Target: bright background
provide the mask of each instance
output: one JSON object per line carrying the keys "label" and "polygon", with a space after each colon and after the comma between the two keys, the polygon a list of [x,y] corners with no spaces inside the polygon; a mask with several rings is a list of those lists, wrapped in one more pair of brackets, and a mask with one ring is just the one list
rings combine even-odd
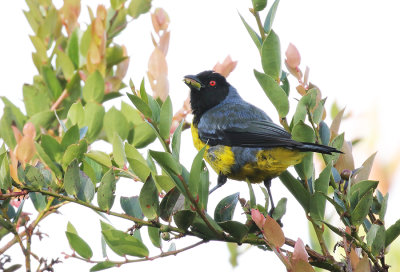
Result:
{"label": "bright background", "polygon": [[[328,96],[327,110],[335,100],[350,116],[344,123],[341,131],[346,131],[346,140],[364,139],[354,150],[356,166],[360,166],[369,155],[378,150],[377,161],[373,177],[387,183],[392,182],[386,221],[387,228],[399,218],[397,210],[400,184],[393,182],[400,177],[396,165],[391,167],[390,162],[398,160],[400,147],[398,118],[400,114],[398,81],[400,62],[399,18],[400,3],[396,0],[369,1],[355,0],[322,1],[318,0],[281,0],[274,24],[275,32],[279,35],[283,54],[289,42],[296,45],[302,57],[301,69],[308,65],[311,69],[310,80],[321,89],[323,96]],[[277,114],[253,76],[253,68],[261,70],[259,55],[239,17],[239,11],[255,29],[254,20],[248,10],[252,1],[235,0],[167,1],[153,0],[153,7],[163,7],[170,16],[171,41],[167,58],[169,69],[170,92],[175,110],[179,110],[189,90],[182,82],[182,76],[212,68],[217,61],[221,62],[228,54],[239,63],[228,79],[246,100],[265,110],[277,122]],[[5,96],[22,108],[22,84],[31,83],[36,70],[31,59],[33,48],[28,36],[32,32],[22,12],[28,9],[24,1],[0,1],[0,95]],[[101,259],[99,216],[93,212],[71,203],[60,210],[62,214],[51,216],[40,224],[40,230],[48,234],[41,242],[34,238],[33,251],[49,259],[61,256],[61,252],[71,253],[64,233],[68,221],[72,222],[80,235],[90,244],[95,254],[93,259]],[[147,270],[154,271],[159,269],[179,271],[226,271],[233,270],[228,262],[229,254],[225,243],[211,242],[178,255],[149,262],[126,265],[117,271]],[[126,81],[131,78],[137,86],[147,71],[147,61],[153,49],[150,36],[152,28],[149,14],[145,14],[130,23],[127,29],[115,41],[126,46],[131,59]],[[308,226],[302,209],[277,179],[272,186],[275,202],[284,196],[288,198],[287,212],[283,220],[285,235],[293,239],[301,238],[309,244]],[[239,258],[239,265],[234,271],[247,271],[254,269],[273,271],[285,271],[284,267],[271,252],[264,252],[254,247]],[[247,184],[232,181],[216,192],[210,198],[209,211],[212,215],[216,203],[225,196],[240,191],[242,197],[248,198]],[[196,153],[192,145],[189,130],[182,133],[183,143],[181,153],[182,161],[188,169]],[[69,258],[65,261],[62,257],[64,263],[55,266],[56,271],[87,271],[92,265]],[[127,196],[138,195],[139,186],[128,180],[120,180],[117,194]],[[82,1],[80,22],[82,26],[89,21],[86,7],[103,3],[108,7],[108,1]],[[24,263],[20,249],[17,245],[9,252],[14,262]],[[121,230],[126,230],[130,225],[110,217],[111,222]],[[185,238],[175,242],[178,249],[198,240]],[[293,79],[290,101],[298,97]],[[95,146],[109,152],[111,148],[103,143]],[[159,254],[158,249],[151,248],[151,255]],[[260,189],[255,185],[257,196],[261,200]],[[119,202],[117,198],[113,209],[119,209]],[[243,220],[243,215],[236,213],[236,219]],[[215,185],[216,175],[211,175],[211,180]],[[394,258],[389,258],[388,264],[394,264]],[[58,7],[62,5],[62,1],[55,1]],[[169,243],[164,243],[164,250],[168,249]],[[147,236],[144,228],[142,238]],[[116,101],[108,106],[120,104]],[[392,248],[394,256],[396,244]]]}

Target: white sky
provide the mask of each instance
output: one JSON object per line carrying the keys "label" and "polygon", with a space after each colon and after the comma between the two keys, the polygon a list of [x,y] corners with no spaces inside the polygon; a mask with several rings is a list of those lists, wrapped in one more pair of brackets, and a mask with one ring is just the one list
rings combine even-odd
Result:
{"label": "white sky", "polygon": [[[328,96],[327,107],[335,100],[352,112],[354,117],[345,122],[346,140],[358,137],[367,138],[361,146],[355,149],[356,166],[361,164],[374,151],[379,150],[378,159],[388,161],[400,148],[398,137],[399,131],[397,119],[400,114],[398,81],[400,57],[400,42],[398,36],[400,2],[393,0],[373,1],[349,0],[326,1],[316,0],[281,0],[273,28],[281,39],[282,53],[290,42],[295,43],[301,54],[303,71],[306,64],[311,67],[310,80],[320,87],[324,96]],[[277,115],[253,76],[253,68],[261,70],[259,56],[237,13],[241,13],[251,25],[255,26],[252,16],[248,11],[251,1],[227,0],[180,1],[176,0],[163,1],[153,0],[153,7],[163,7],[170,16],[171,41],[167,59],[169,67],[170,93],[176,111],[187,96],[187,88],[182,82],[182,77],[187,74],[194,74],[206,69],[211,69],[217,61],[222,61],[228,54],[239,63],[234,71],[228,79],[246,100],[264,109],[277,122]],[[22,12],[28,8],[23,1],[0,1],[0,61],[0,94],[5,96],[22,108],[22,84],[31,83],[36,71],[31,59],[33,47],[28,37],[32,32]],[[61,209],[62,215],[52,215],[41,224],[40,230],[51,235],[40,242],[34,240],[33,251],[45,257],[58,257],[62,251],[71,253],[64,233],[68,219],[72,222],[80,234],[91,246],[97,260],[101,258],[99,216],[85,208],[73,204]],[[164,269],[177,271],[232,270],[228,261],[229,255],[224,243],[212,242],[178,255],[153,261],[124,266],[117,271],[128,271],[143,269]],[[125,45],[131,58],[130,68],[127,75],[138,85],[146,72],[148,58],[153,48],[150,37],[151,21],[148,13],[132,23],[116,41]],[[239,266],[234,271],[247,271],[254,269],[277,271],[285,271],[284,267],[270,251],[266,253],[256,248],[252,248],[239,259]],[[309,239],[307,226],[302,209],[293,198],[289,197],[287,211],[283,221],[285,234],[294,240],[300,237],[307,243]],[[232,181],[212,195],[209,206],[211,215],[217,202],[225,196],[240,191],[242,197],[248,198],[247,184]],[[188,130],[183,135],[182,160],[188,168],[196,153],[192,145]],[[80,261],[69,259],[56,266],[56,271],[87,270],[92,266]],[[388,226],[398,218],[395,212],[395,200],[399,195],[399,184],[392,187],[387,220]],[[119,181],[117,193],[124,196],[137,195],[139,187],[130,181]],[[272,186],[275,201],[289,193],[277,179]],[[93,5],[102,2],[108,6],[107,1],[83,1],[81,18],[88,23],[87,4]],[[113,224],[124,231],[130,225],[110,217]],[[16,245],[10,253],[15,261],[22,254]],[[178,249],[189,244],[186,238],[176,242]],[[291,101],[299,96],[296,92],[292,81]],[[157,250],[149,246],[152,255],[159,254]],[[260,189],[254,187],[260,200]],[[375,120],[379,127],[370,127]],[[216,174],[210,177],[215,184]],[[168,250],[168,244],[164,243],[164,250]],[[236,219],[243,220],[238,212]],[[118,198],[114,207],[119,208]],[[147,236],[144,228],[141,236]]]}

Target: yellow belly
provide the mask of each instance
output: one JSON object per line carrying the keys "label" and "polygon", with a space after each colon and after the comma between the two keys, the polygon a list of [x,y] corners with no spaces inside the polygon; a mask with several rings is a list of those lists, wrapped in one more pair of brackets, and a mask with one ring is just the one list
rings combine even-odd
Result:
{"label": "yellow belly", "polygon": [[[284,148],[276,148],[258,151],[256,156],[257,158],[254,162],[250,162],[244,165],[240,170],[233,173],[232,170],[232,166],[236,163],[234,154],[229,146],[224,146],[220,145],[211,147],[207,145],[204,158],[214,170],[215,172],[225,174],[229,179],[242,180],[248,180],[253,183],[259,183],[266,179],[273,178],[279,175],[290,166],[300,163],[305,154],[296,150],[292,150]],[[192,125],[191,129],[194,145],[198,151],[201,149],[207,144],[199,139],[197,128]]]}

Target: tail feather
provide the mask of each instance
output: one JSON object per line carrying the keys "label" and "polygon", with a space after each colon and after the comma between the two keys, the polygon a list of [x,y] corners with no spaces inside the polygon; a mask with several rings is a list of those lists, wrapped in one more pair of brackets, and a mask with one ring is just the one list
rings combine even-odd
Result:
{"label": "tail feather", "polygon": [[301,142],[302,145],[297,147],[298,150],[306,152],[308,151],[331,155],[333,153],[344,153],[339,150],[336,149],[336,148],[324,145],[317,144],[313,143]]}

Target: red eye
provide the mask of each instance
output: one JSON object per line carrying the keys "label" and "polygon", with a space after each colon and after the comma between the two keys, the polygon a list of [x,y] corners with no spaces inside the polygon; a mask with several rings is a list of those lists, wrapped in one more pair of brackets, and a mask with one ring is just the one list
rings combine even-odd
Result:
{"label": "red eye", "polygon": [[210,87],[211,86],[215,86],[216,85],[216,81],[213,80],[209,82]]}

